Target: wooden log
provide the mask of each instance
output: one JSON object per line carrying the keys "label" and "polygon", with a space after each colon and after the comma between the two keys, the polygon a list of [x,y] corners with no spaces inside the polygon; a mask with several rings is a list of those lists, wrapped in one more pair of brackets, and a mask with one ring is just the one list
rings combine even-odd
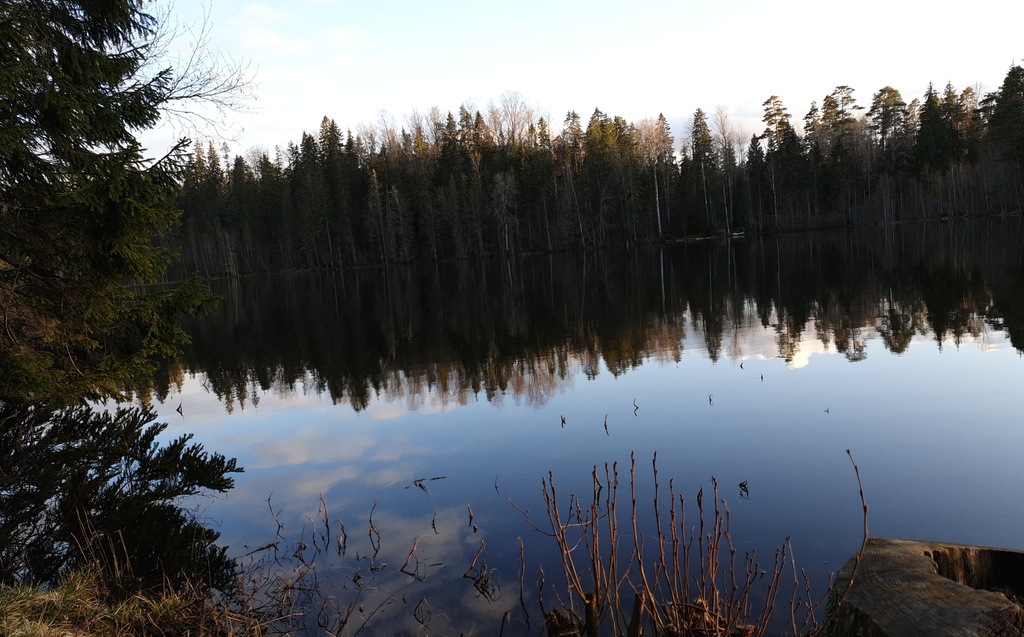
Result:
{"label": "wooden log", "polygon": [[839,572],[826,617],[824,634],[829,637],[920,637],[971,636],[987,637],[1024,635],[1024,611],[1019,603],[1024,597],[1024,552],[955,544],[888,539],[869,538],[852,587],[837,609],[854,563],[854,557]]}

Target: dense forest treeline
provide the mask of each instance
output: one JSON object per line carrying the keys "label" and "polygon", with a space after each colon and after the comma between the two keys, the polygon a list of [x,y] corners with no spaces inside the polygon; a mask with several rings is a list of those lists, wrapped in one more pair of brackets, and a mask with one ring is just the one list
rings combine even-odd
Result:
{"label": "dense forest treeline", "polygon": [[997,220],[759,236],[735,242],[706,242],[577,253],[534,255],[496,260],[308,274],[219,280],[210,284],[225,300],[209,315],[189,327],[194,341],[155,379],[154,394],[162,400],[188,376],[195,375],[230,408],[259,400],[264,391],[284,395],[310,391],[363,410],[377,396],[416,403],[427,399],[458,405],[482,397],[542,405],[579,374],[624,373],[652,359],[680,361],[686,347],[715,360],[777,357],[792,363],[817,343],[854,361],[865,359],[870,340],[896,355],[905,352],[915,337],[927,337],[939,346],[960,344],[985,334],[1003,334],[1013,348],[1024,352],[1024,277],[1019,248],[1024,226],[1019,217]]}
{"label": "dense forest treeline", "polygon": [[972,88],[935,90],[909,102],[892,86],[878,90],[866,108],[858,104],[851,87],[839,86],[805,114],[800,134],[788,110],[776,95],[764,101],[764,131],[746,141],[722,108],[710,115],[699,109],[678,149],[664,116],[631,123],[596,109],[587,121],[570,111],[557,131],[516,93],[507,93],[484,113],[463,106],[457,113],[414,114],[402,129],[389,122],[362,128],[355,136],[325,117],[318,132],[273,153],[257,150],[233,158],[209,144],[195,146],[179,202],[185,213],[183,227],[167,241],[181,250],[182,260],[170,277],[196,271],[209,276],[533,252],[687,238],[725,233],[881,223],[1020,212],[1024,194],[1024,67],[1012,66],[998,91],[982,96]]}

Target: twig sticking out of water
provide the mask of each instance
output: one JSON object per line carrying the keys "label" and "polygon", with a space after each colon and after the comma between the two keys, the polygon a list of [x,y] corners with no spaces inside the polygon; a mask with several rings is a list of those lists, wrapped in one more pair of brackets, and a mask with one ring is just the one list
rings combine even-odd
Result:
{"label": "twig sticking out of water", "polygon": [[462,576],[471,580],[478,593],[489,601],[493,602],[498,600],[501,595],[500,587],[497,582],[494,570],[488,568],[486,561],[482,559],[485,549],[485,541],[481,539],[481,544],[470,565]]}
{"label": "twig sticking out of water", "polygon": [[868,508],[858,467],[852,456],[852,451],[848,448],[846,453],[850,460],[856,476],[863,515],[862,545],[853,559],[854,563],[841,594],[835,597],[835,590],[829,604],[829,616],[833,615],[843,604],[852,586],[863,557],[869,535],[868,524]]}
{"label": "twig sticking out of water", "polygon": [[368,521],[369,527],[368,527],[370,542],[373,549],[373,553],[370,559],[371,566],[371,570],[373,570],[375,565],[375,561],[380,551],[380,545],[381,538],[379,532],[373,523],[373,514],[377,506],[377,502],[375,499],[370,512]]}
{"label": "twig sticking out of water", "polygon": [[414,480],[408,485],[404,488],[408,489],[412,487],[416,487],[420,489],[429,495],[431,494],[423,482],[431,481],[440,480],[447,478],[447,476],[436,476],[430,478],[422,477]]}
{"label": "twig sticking out of water", "polygon": [[[420,560],[414,557],[420,540],[419,536],[417,536],[403,566],[399,570],[403,573],[412,577],[418,581],[424,581],[426,573],[425,569],[421,574],[420,569]],[[415,559],[415,562],[411,571],[407,570],[410,562]]]}
{"label": "twig sticking out of water", "polygon": [[430,606],[425,596],[423,596],[414,609],[413,614],[414,619],[421,625],[425,627],[428,627],[432,614]]}
{"label": "twig sticking out of water", "polygon": [[347,533],[345,529],[345,525],[339,516],[338,521],[340,531],[340,535],[336,536],[337,550],[339,556],[345,556],[347,545]]}
{"label": "twig sticking out of water", "polygon": [[529,629],[530,623],[530,615],[526,607],[525,598],[525,572],[526,568],[525,559],[525,551],[523,539],[519,536],[518,540],[520,549],[519,552],[519,596],[520,606],[527,629]]}

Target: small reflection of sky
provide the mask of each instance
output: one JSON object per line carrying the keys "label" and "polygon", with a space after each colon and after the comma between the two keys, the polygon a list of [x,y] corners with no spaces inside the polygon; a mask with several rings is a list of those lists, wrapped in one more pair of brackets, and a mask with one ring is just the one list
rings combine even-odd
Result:
{"label": "small reflection of sky", "polygon": [[[617,461],[625,479],[631,452],[636,452],[641,501],[650,501],[651,459],[656,452],[663,490],[671,476],[691,503],[698,488],[716,477],[733,516],[733,539],[740,548],[757,547],[765,555],[791,535],[798,562],[821,581],[854,553],[861,540],[861,511],[855,476],[845,450],[850,449],[860,469],[870,510],[870,531],[873,536],[924,539],[1024,549],[1020,450],[1024,448],[1024,424],[1018,399],[1024,361],[999,331],[939,348],[931,336],[917,336],[905,353],[893,356],[876,337],[866,340],[866,359],[854,363],[815,340],[809,328],[792,362],[777,358],[776,334],[756,328],[722,348],[732,354],[712,363],[698,340],[685,340],[679,361],[661,355],[616,377],[604,367],[590,380],[578,364],[564,386],[540,406],[509,395],[490,403],[482,393],[461,404],[441,401],[428,390],[412,399],[376,397],[362,413],[299,387],[292,395],[261,394],[257,405],[247,404],[229,415],[198,377],[187,379],[182,388],[183,417],[177,414],[178,394],[157,407],[170,435],[191,431],[207,449],[234,456],[245,469],[229,494],[198,503],[205,515],[215,521],[234,554],[269,541],[276,527],[267,510],[267,497],[292,532],[315,515],[322,493],[334,520],[343,518],[354,544],[365,541],[369,513],[376,503],[373,521],[393,550],[391,570],[399,568],[416,536],[424,539],[416,555],[431,566],[431,577],[414,596],[428,595],[439,618],[440,596],[455,596],[461,616],[485,624],[518,602],[518,591],[509,590],[497,604],[481,599],[461,576],[485,537],[488,559],[505,573],[504,584],[513,586],[521,535],[527,543],[527,561],[551,559],[552,548],[509,503],[510,497],[539,523],[545,521],[539,481],[551,470],[562,492],[587,492],[592,466]],[[749,484],[749,499],[738,497],[741,480]],[[419,489],[412,481],[441,476]],[[409,621],[407,608],[392,621]],[[558,563],[546,563],[546,572],[556,572]]]}

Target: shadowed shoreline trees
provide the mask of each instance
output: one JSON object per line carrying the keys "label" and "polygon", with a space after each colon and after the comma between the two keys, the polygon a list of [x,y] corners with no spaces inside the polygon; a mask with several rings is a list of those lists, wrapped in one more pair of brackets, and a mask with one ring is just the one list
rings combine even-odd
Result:
{"label": "shadowed shoreline trees", "polygon": [[195,271],[212,276],[514,254],[652,242],[748,231],[757,232],[914,221],[1019,213],[1024,199],[1024,68],[1013,66],[1000,89],[982,97],[972,88],[929,88],[925,95],[908,101],[891,85],[878,90],[867,105],[858,104],[853,87],[839,86],[803,117],[802,133],[778,95],[764,101],[764,130],[746,141],[721,107],[710,115],[698,108],[677,151],[665,117],[632,123],[596,108],[588,119],[569,111],[557,131],[516,93],[508,93],[484,112],[461,107],[458,113],[413,114],[402,127],[386,119],[355,134],[325,116],[318,131],[273,152],[257,150],[232,158],[227,149],[198,144],[190,161],[180,202],[185,212],[184,226],[168,245],[182,249],[182,263],[172,277]]}

